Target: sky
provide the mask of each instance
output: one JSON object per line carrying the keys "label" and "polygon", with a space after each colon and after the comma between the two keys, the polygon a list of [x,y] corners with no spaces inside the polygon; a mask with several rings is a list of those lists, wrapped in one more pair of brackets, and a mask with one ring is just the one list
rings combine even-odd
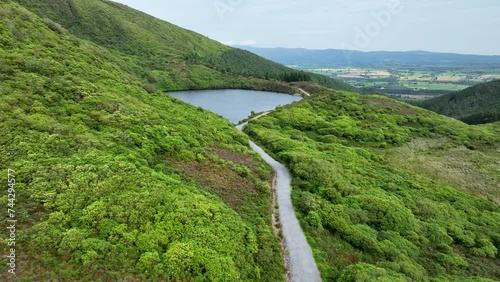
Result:
{"label": "sky", "polygon": [[191,30],[228,45],[250,45],[256,47],[277,47],[319,49],[346,49],[366,51],[397,51],[420,50],[469,54],[500,55],[500,0],[308,0],[176,0],[114,0],[184,28]]}

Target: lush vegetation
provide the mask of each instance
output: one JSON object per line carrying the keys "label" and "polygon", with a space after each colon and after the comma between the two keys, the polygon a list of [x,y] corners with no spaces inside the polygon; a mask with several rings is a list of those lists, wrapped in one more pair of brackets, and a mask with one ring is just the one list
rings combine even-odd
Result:
{"label": "lush vegetation", "polygon": [[[16,179],[17,261],[15,280],[26,281],[285,281],[285,272],[279,239],[271,227],[271,170],[248,147],[248,138],[219,116],[164,95],[160,90],[216,88],[244,88],[289,91],[298,86],[316,96],[250,123],[248,133],[287,165],[295,176],[293,197],[302,223],[310,237],[324,280],[354,281],[359,280],[435,280],[500,279],[500,226],[498,149],[500,128],[498,122],[484,126],[467,126],[461,122],[384,98],[326,90],[303,80],[341,89],[352,89],[332,79],[288,69],[174,26],[114,2],[94,0],[19,0],[0,3],[0,171],[14,170]],[[426,166],[439,169],[452,150],[458,161],[466,160],[467,167],[446,170],[450,175],[458,171],[488,189],[461,183],[447,174],[433,175]],[[2,208],[10,204],[6,192],[0,198]],[[10,248],[5,240],[1,240],[1,253]],[[0,217],[4,231],[7,214],[1,212]],[[0,273],[2,280],[14,279],[6,272]]]}
{"label": "lush vegetation", "polygon": [[496,80],[494,81],[477,85],[458,92],[445,95],[417,103],[420,106],[438,113],[446,115],[463,121],[469,124],[480,124],[494,122],[500,120],[500,80]]}
{"label": "lush vegetation", "polygon": [[[116,13],[130,13],[129,18],[140,14],[110,2],[92,1],[61,1],[61,6],[55,5],[56,1],[32,1],[30,5],[49,6],[43,11],[57,13],[66,8],[79,13],[68,15],[68,20],[80,17],[94,18],[104,25],[95,25],[95,43],[82,39],[63,27],[66,23],[39,17],[15,2],[1,2],[0,10],[0,171],[7,176],[7,168],[15,171],[17,235],[16,240],[16,276],[10,276],[5,270],[0,274],[2,281],[220,281],[285,281],[285,272],[279,239],[272,233],[270,190],[271,170],[248,147],[248,138],[226,120],[207,111],[190,106],[155,90],[139,72],[144,69],[132,48],[128,57],[112,48],[95,44],[106,37],[100,31],[118,36],[136,36],[127,32],[113,33],[105,23],[108,17],[95,7],[105,6]],[[208,172],[218,181],[202,181],[194,176]],[[0,207],[8,207],[7,192],[0,195]],[[0,242],[2,255],[8,253],[7,239]],[[6,208],[0,215],[3,231],[6,226]],[[171,27],[180,36],[195,36]]]}
{"label": "lush vegetation", "polygon": [[[317,88],[314,96],[250,122],[246,130],[250,137],[265,147],[279,160],[286,164],[294,176],[292,197],[302,226],[309,236],[320,271],[325,281],[495,281],[500,279],[500,192],[500,169],[498,164],[500,140],[500,123],[483,126],[469,126],[459,121],[386,98],[326,90]],[[484,195],[482,191],[452,185],[454,179],[470,174],[490,178],[491,189]],[[464,165],[455,175],[444,170],[429,174],[423,167],[431,165],[431,169],[444,162],[442,158],[455,155],[458,150]],[[423,154],[426,162],[415,161]],[[412,150],[403,150],[407,146]]]}

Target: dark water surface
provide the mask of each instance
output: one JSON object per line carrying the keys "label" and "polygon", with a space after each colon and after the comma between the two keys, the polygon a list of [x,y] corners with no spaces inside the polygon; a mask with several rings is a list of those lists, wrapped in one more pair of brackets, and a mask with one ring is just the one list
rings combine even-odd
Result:
{"label": "dark water surface", "polygon": [[248,117],[252,111],[259,112],[273,110],[278,106],[282,106],[302,99],[303,98],[280,93],[248,90],[234,90],[205,90],[187,91],[169,92],[168,94],[193,105],[198,106],[216,113],[228,119],[234,124]]}

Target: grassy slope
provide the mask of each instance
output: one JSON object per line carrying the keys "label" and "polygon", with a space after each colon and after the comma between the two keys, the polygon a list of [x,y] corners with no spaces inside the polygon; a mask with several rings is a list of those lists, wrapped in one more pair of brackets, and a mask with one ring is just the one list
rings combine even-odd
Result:
{"label": "grassy slope", "polygon": [[494,122],[500,120],[500,80],[494,81],[477,85],[458,92],[445,95],[424,101],[417,104],[417,105],[432,111],[458,119],[470,124],[480,124]]}
{"label": "grassy slope", "polygon": [[[199,89],[214,88],[246,88],[272,90],[288,92],[293,90],[284,83],[263,80],[270,77],[280,81],[286,75],[295,71],[242,50],[230,48],[193,32],[185,30],[120,4],[109,1],[95,0],[40,0],[36,1],[16,0],[31,9],[43,18],[47,17],[59,23],[76,35],[112,50],[122,58],[121,66],[144,78],[146,83],[152,84],[163,90]],[[354,90],[351,86],[327,77],[315,77],[314,80],[333,88]]]}
{"label": "grassy slope", "polygon": [[[328,281],[450,281],[470,281],[476,276],[488,281],[500,279],[500,259],[498,249],[500,245],[500,171],[498,162],[500,142],[499,123],[483,126],[469,126],[459,121],[382,97],[360,95],[316,88],[315,96],[284,108],[250,123],[246,130],[250,135],[290,168],[293,175],[293,199],[302,225],[309,236],[323,278]],[[479,183],[458,183],[462,178]]]}
{"label": "grassy slope", "polygon": [[[143,88],[143,78],[137,75],[132,57],[131,69],[121,68],[127,57],[79,38],[52,21],[42,19],[17,4],[0,3],[0,169],[5,175],[8,168],[16,170],[17,262],[17,281],[77,280],[82,281],[194,280],[203,281],[283,281],[285,275],[279,242],[272,232],[270,218],[270,169],[247,147],[248,139],[225,120],[209,112],[195,108],[158,92],[148,93]],[[194,179],[197,168],[216,172],[221,181],[215,183],[203,183]],[[224,184],[238,191],[239,203],[227,195]],[[1,207],[7,207],[7,192],[0,196]],[[7,254],[7,241],[1,241],[1,252]],[[4,270],[1,274],[2,282],[12,279]],[[0,219],[4,228],[6,214],[2,213]]]}

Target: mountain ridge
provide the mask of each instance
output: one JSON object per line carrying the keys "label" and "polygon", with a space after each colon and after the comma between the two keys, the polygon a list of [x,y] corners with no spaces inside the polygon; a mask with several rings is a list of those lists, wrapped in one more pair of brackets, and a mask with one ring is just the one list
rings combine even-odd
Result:
{"label": "mountain ridge", "polygon": [[285,65],[313,65],[319,67],[346,67],[350,66],[369,67],[402,65],[406,66],[411,65],[440,65],[440,64],[461,66],[464,65],[479,65],[500,66],[500,55],[484,55],[464,54],[423,51],[366,51],[332,49],[316,50],[300,48],[260,48],[249,46],[238,46],[238,48],[242,48],[269,59]]}

